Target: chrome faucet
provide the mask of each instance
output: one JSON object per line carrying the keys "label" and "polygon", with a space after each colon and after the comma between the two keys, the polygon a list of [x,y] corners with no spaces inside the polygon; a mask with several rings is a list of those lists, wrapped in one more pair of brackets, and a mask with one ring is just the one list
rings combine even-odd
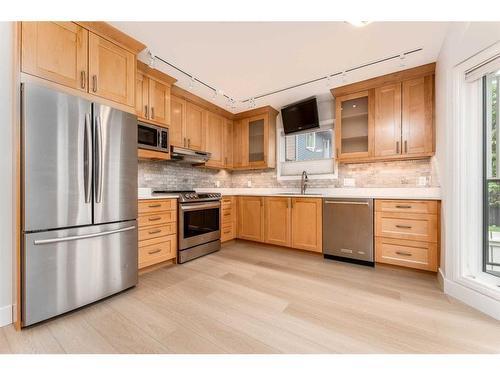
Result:
{"label": "chrome faucet", "polygon": [[307,172],[305,170],[302,172],[301,185],[301,195],[304,195],[306,191],[308,180]]}

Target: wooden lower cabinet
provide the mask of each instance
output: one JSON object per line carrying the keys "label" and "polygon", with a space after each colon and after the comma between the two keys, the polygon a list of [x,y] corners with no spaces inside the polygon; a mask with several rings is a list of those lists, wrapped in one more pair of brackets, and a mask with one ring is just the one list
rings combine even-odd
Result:
{"label": "wooden lower cabinet", "polygon": [[224,196],[221,200],[221,221],[220,225],[221,231],[221,242],[225,242],[236,238],[236,197],[232,196]]}
{"label": "wooden lower cabinet", "polygon": [[263,206],[264,198],[257,196],[240,196],[238,199],[238,238],[260,242],[264,242],[264,210]]}
{"label": "wooden lower cabinet", "polygon": [[170,260],[175,261],[177,254],[177,199],[153,199],[151,200],[139,200],[138,205],[138,242],[139,259],[138,264],[139,269],[141,269]]}
{"label": "wooden lower cabinet", "polygon": [[291,246],[294,248],[318,252],[322,252],[322,198],[292,198],[291,201],[292,213]]}
{"label": "wooden lower cabinet", "polygon": [[277,197],[239,196],[238,201],[238,230],[237,237],[243,239],[316,252],[322,252],[322,198],[294,198],[275,196]]}
{"label": "wooden lower cabinet", "polygon": [[291,247],[291,198],[283,197],[266,197],[264,207],[265,212],[264,216],[265,230],[265,242],[268,243],[287,247]]}
{"label": "wooden lower cabinet", "polygon": [[399,200],[376,200],[375,205],[375,257],[377,262],[390,264],[425,270],[436,272],[439,265],[439,253],[440,243],[439,239],[440,205],[438,201],[415,200],[411,201]]}

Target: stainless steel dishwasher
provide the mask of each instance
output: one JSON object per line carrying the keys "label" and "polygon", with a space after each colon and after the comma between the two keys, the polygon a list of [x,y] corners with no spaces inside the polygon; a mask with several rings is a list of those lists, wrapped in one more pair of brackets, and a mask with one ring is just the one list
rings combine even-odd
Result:
{"label": "stainless steel dishwasher", "polygon": [[343,261],[365,265],[374,266],[373,206],[373,199],[357,198],[323,198],[323,253],[325,258]]}

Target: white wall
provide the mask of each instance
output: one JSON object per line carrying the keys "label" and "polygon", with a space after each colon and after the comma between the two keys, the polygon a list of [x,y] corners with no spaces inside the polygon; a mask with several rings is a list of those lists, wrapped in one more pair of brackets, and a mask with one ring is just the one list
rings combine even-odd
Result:
{"label": "white wall", "polygon": [[1,130],[0,135],[0,148],[1,152],[0,159],[0,269],[0,326],[9,324],[12,320],[12,260],[13,232],[12,213],[14,201],[13,192],[13,152],[12,139],[13,135],[12,128],[12,34],[13,27],[11,22],[0,22],[0,126]]}
{"label": "white wall", "polygon": [[[452,264],[451,260],[454,255],[451,238],[457,234],[450,231],[449,224],[454,214],[450,206],[449,198],[453,189],[452,178],[454,173],[451,168],[450,155],[452,146],[449,142],[450,136],[454,130],[453,115],[453,68],[460,63],[500,40],[500,23],[486,22],[462,22],[451,24],[437,60],[436,75],[436,155],[435,160],[442,191],[442,240],[441,263],[441,273],[445,280],[445,292],[447,279],[452,273]],[[461,290],[455,289],[455,297],[474,305],[474,290]],[[476,297],[483,298],[481,295]]]}

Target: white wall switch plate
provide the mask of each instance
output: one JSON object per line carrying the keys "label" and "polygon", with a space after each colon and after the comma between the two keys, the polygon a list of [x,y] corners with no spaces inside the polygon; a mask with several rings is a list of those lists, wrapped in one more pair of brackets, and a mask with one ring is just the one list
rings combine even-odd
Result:
{"label": "white wall switch plate", "polygon": [[418,178],[417,185],[420,186],[427,186],[427,177],[425,176],[421,176],[419,177]]}
{"label": "white wall switch plate", "polygon": [[247,187],[252,187],[252,183],[251,180],[248,180],[247,183]]}
{"label": "white wall switch plate", "polygon": [[220,186],[220,182],[221,181],[217,180],[215,182],[216,187],[219,188]]}
{"label": "white wall switch plate", "polygon": [[355,179],[353,178],[345,178],[344,177],[343,182],[344,187],[355,187]]}

